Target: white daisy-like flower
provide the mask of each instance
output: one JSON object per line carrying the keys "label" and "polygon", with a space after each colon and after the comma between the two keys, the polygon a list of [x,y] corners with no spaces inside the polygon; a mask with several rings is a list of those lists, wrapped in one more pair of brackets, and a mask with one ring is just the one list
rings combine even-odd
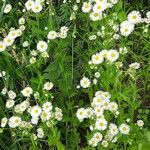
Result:
{"label": "white daisy-like flower", "polygon": [[141,21],[141,15],[139,11],[131,11],[128,15],[128,21],[134,24],[142,22]]}
{"label": "white daisy-like flower", "polygon": [[109,50],[107,54],[107,60],[111,62],[112,62],[116,61],[119,57],[119,53],[115,50]]}
{"label": "white daisy-like flower", "polygon": [[47,36],[47,37],[49,40],[53,40],[57,38],[57,32],[53,31],[50,31]]}
{"label": "white daisy-like flower", "polygon": [[105,140],[103,140],[101,144],[102,144],[102,146],[106,148],[107,146],[108,148],[109,143]]}
{"label": "white daisy-like flower", "polygon": [[90,19],[93,21],[97,21],[102,19],[102,13],[91,12],[90,15]]}
{"label": "white daisy-like flower", "polygon": [[44,136],[44,132],[42,128],[38,128],[37,131],[37,137],[39,138],[43,138]]}
{"label": "white daisy-like flower", "polygon": [[115,124],[111,123],[109,126],[109,132],[112,133],[110,134],[114,136],[118,134],[119,131],[117,126]]}
{"label": "white daisy-like flower", "polygon": [[1,119],[1,127],[5,127],[8,121],[9,120],[5,117]]}
{"label": "white daisy-like flower", "polygon": [[14,128],[18,127],[21,123],[21,121],[22,121],[20,117],[17,116],[13,116],[9,119],[8,124],[10,128]]}
{"label": "white daisy-like flower", "polygon": [[44,41],[39,41],[37,44],[37,50],[41,52],[45,52],[47,50],[48,46],[48,44]]}
{"label": "white daisy-like flower", "polygon": [[31,112],[30,113],[33,118],[36,118],[40,116],[42,112],[41,106],[40,108],[37,104],[35,107],[34,105],[31,109]]}
{"label": "white daisy-like flower", "polygon": [[95,104],[97,106],[102,106],[104,102],[104,100],[100,97],[94,97],[93,100],[93,104]]}
{"label": "white daisy-like flower", "polygon": [[102,131],[106,129],[107,127],[107,122],[104,118],[100,118],[102,119],[97,120],[95,124],[95,129]]}
{"label": "white daisy-like flower", "polygon": [[26,87],[20,92],[24,95],[22,96],[29,97],[30,97],[30,96],[33,92],[32,88],[30,87]]}
{"label": "white daisy-like flower", "polygon": [[83,77],[80,81],[80,86],[84,88],[88,88],[90,86],[91,82],[87,77]]}
{"label": "white daisy-like flower", "polygon": [[97,65],[102,63],[104,60],[102,56],[101,57],[100,53],[95,53],[97,54],[92,55],[92,60],[91,58],[92,63]]}
{"label": "white daisy-like flower", "polygon": [[96,13],[101,13],[103,11],[107,8],[106,3],[98,3],[94,5],[93,8],[93,12]]}
{"label": "white daisy-like flower", "polygon": [[128,66],[132,69],[139,69],[140,67],[140,63],[135,62],[131,64]]}
{"label": "white daisy-like flower", "polygon": [[11,99],[15,99],[16,97],[16,93],[12,91],[8,91],[8,97]]}
{"label": "white daisy-like flower", "polygon": [[6,36],[3,40],[6,46],[11,46],[14,42],[14,38],[12,38],[8,36]]}
{"label": "white daisy-like flower", "polygon": [[108,50],[101,50],[103,51],[99,52],[99,54],[101,57],[106,59],[107,57]]}
{"label": "white daisy-like flower", "polygon": [[109,110],[113,112],[116,112],[118,109],[118,104],[115,102],[110,102],[109,105]]}
{"label": "white daisy-like flower", "polygon": [[76,115],[80,122],[82,122],[86,117],[86,112],[84,108],[79,108],[77,111]]}
{"label": "white daisy-like flower", "polygon": [[60,28],[60,32],[68,32],[69,29],[67,28],[69,27],[63,26]]}
{"label": "white daisy-like flower", "polygon": [[36,57],[31,57],[29,61],[31,64],[37,63],[36,62]]}
{"label": "white daisy-like flower", "polygon": [[143,127],[144,125],[144,124],[143,120],[139,120],[138,119],[137,124],[139,127]]}
{"label": "white daisy-like flower", "polygon": [[8,37],[12,38],[13,39],[17,38],[18,35],[16,30],[11,30],[8,35]]}
{"label": "white daisy-like flower", "polygon": [[39,120],[39,117],[32,117],[31,122],[32,124],[37,125]]}
{"label": "white daisy-like flower", "polygon": [[97,72],[94,74],[96,78],[99,78],[100,77],[100,73],[98,72]]}
{"label": "white daisy-like flower", "polygon": [[90,12],[92,6],[91,3],[85,2],[84,2],[82,6],[82,12],[86,13]]}
{"label": "white daisy-like flower", "polygon": [[119,126],[119,130],[121,134],[129,134],[130,130],[130,129],[129,125],[123,123]]}
{"label": "white daisy-like flower", "polygon": [[49,91],[50,90],[54,87],[52,86],[54,86],[52,82],[46,82],[44,85],[44,89]]}
{"label": "white daisy-like flower", "polygon": [[40,13],[38,12],[42,11],[43,8],[41,3],[35,2],[32,7],[33,8],[31,8],[34,13]]}
{"label": "white daisy-like flower", "polygon": [[49,120],[52,116],[51,112],[42,111],[41,116],[40,116],[42,121],[44,122]]}
{"label": "white daisy-like flower", "polygon": [[96,147],[98,145],[98,141],[97,138],[93,138],[95,137],[91,138],[88,142],[89,142],[89,145],[93,146],[91,147]]}
{"label": "white daisy-like flower", "polygon": [[51,102],[45,102],[42,107],[43,111],[47,112],[51,111],[53,107]]}
{"label": "white daisy-like flower", "polygon": [[14,106],[15,102],[14,100],[7,100],[6,104],[6,108],[12,108]]}
{"label": "white daisy-like flower", "polygon": [[0,52],[6,51],[5,50],[6,48],[6,44],[2,41],[0,41]]}
{"label": "white daisy-like flower", "polygon": [[12,8],[11,4],[7,4],[4,9],[4,13],[9,13],[10,12]]}
{"label": "white daisy-like flower", "polygon": [[19,25],[21,25],[25,24],[25,18],[21,17],[18,21]]}
{"label": "white daisy-like flower", "polygon": [[95,132],[97,133],[94,133],[93,137],[96,138],[99,142],[102,141],[103,136],[102,135],[100,132]]}
{"label": "white daisy-like flower", "polygon": [[120,31],[123,36],[129,36],[131,34],[134,29],[134,24],[128,21],[125,21],[121,23],[120,27]]}
{"label": "white daisy-like flower", "polygon": [[34,4],[34,1],[32,0],[28,0],[25,4],[25,6],[28,11],[31,10]]}
{"label": "white daisy-like flower", "polygon": [[22,45],[24,47],[28,47],[29,46],[29,42],[28,41],[24,41]]}

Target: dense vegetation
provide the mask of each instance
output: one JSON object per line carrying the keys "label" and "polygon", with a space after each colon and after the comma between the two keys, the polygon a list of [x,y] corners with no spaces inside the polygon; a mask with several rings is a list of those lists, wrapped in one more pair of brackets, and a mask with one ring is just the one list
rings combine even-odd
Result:
{"label": "dense vegetation", "polygon": [[149,128],[150,114],[149,110],[150,106],[149,97],[149,93],[150,85],[148,85],[149,79],[149,45],[150,2],[146,0],[68,0],[1,0],[0,5],[0,95],[0,150],[85,150],[149,150],[150,144],[150,132]]}

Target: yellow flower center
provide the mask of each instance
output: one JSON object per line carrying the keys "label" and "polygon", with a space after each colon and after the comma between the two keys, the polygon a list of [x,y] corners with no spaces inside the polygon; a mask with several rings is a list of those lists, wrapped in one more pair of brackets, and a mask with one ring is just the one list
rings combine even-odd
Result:
{"label": "yellow flower center", "polygon": [[3,48],[3,45],[0,45],[0,48]]}

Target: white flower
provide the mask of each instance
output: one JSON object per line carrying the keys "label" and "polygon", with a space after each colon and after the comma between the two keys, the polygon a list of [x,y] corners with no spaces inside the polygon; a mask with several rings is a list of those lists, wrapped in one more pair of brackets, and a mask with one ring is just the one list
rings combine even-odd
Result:
{"label": "white flower", "polygon": [[104,102],[104,100],[100,97],[94,97],[93,100],[93,104],[95,104],[97,106],[102,106]]}
{"label": "white flower", "polygon": [[10,12],[12,8],[11,4],[7,4],[4,9],[4,13],[9,13]]}
{"label": "white flower", "polygon": [[16,30],[11,30],[8,35],[9,38],[15,39],[18,35]]}
{"label": "white flower", "polygon": [[59,37],[63,39],[65,39],[67,37],[67,33],[66,32],[62,32],[58,34]]}
{"label": "white flower", "polygon": [[101,57],[100,53],[95,53],[97,54],[92,55],[92,59],[91,60],[93,64],[101,64],[104,60],[102,56]]}
{"label": "white flower", "polygon": [[96,86],[97,82],[97,79],[95,79],[97,78],[93,79],[93,84],[95,84]]}
{"label": "white flower", "polygon": [[5,127],[8,121],[9,120],[5,117],[1,119],[1,127]]}
{"label": "white flower", "polygon": [[18,28],[22,31],[24,31],[26,27],[23,25],[22,25]]}
{"label": "white flower", "polygon": [[0,52],[5,51],[6,48],[6,44],[2,41],[0,41]]}
{"label": "white flower", "polygon": [[93,12],[96,13],[100,13],[106,9],[107,7],[106,8],[106,3],[98,3],[94,5],[93,8]]}
{"label": "white flower", "polygon": [[22,45],[24,47],[28,47],[29,46],[29,42],[28,41],[24,41]]}
{"label": "white flower", "polygon": [[97,132],[95,133],[94,133],[93,137],[97,139],[99,142],[102,141],[102,137],[103,137],[101,133]]}
{"label": "white flower", "polygon": [[5,73],[7,72],[3,71],[1,72],[0,73],[0,78],[5,76],[7,74]]}
{"label": "white flower", "polygon": [[142,22],[141,21],[141,15],[139,11],[131,11],[128,15],[128,21],[134,24]]}
{"label": "white flower", "polygon": [[109,50],[107,54],[107,60],[111,62],[112,62],[116,61],[119,57],[119,53],[115,50]]}
{"label": "white flower", "polygon": [[50,31],[47,36],[48,39],[51,40],[58,38],[57,37],[57,33],[54,31]]}
{"label": "white flower", "polygon": [[38,128],[37,131],[37,137],[39,138],[43,138],[44,136],[44,132],[42,128]]}
{"label": "white flower", "polygon": [[14,128],[18,127],[21,123],[21,118],[17,116],[13,116],[9,119],[8,124],[10,128]]}
{"label": "white flower", "polygon": [[34,13],[38,13],[43,10],[41,9],[43,8],[41,3],[35,2],[32,7],[33,8],[31,8]]}
{"label": "white flower", "polygon": [[31,57],[29,61],[31,64],[37,63],[36,62],[36,57]]}
{"label": "white flower", "polygon": [[149,20],[150,18],[150,12],[149,10],[146,14],[146,16]]}
{"label": "white flower", "polygon": [[63,116],[62,111],[60,108],[56,107],[55,108],[55,112],[54,116],[55,114],[55,119],[59,121],[61,121]]}
{"label": "white flower", "polygon": [[29,97],[30,97],[30,96],[33,92],[32,88],[30,87],[26,87],[20,92],[24,95],[22,96]]}
{"label": "white flower", "polygon": [[16,93],[12,91],[8,91],[8,97],[11,99],[15,99],[16,97]]}
{"label": "white flower", "polygon": [[94,74],[96,78],[99,78],[100,77],[100,73],[98,72],[97,72]]}
{"label": "white flower", "polygon": [[103,50],[98,54],[103,58],[107,58],[107,55],[108,51],[107,50]]}
{"label": "white flower", "polygon": [[95,124],[95,129],[102,131],[106,129],[107,127],[107,122],[104,118],[100,118],[102,119],[97,120]]}
{"label": "white flower", "polygon": [[117,126],[115,124],[111,123],[109,126],[109,130],[110,134],[114,136],[118,134],[119,131]]}
{"label": "white flower", "polygon": [[98,37],[95,35],[93,35],[89,37],[89,40],[94,40]]}
{"label": "white flower", "polygon": [[39,120],[39,118],[37,117],[32,117],[31,122],[32,124],[37,125]]}
{"label": "white flower", "polygon": [[128,134],[130,132],[130,128],[129,125],[123,123],[123,125],[122,123],[119,127],[119,130],[121,134]]}
{"label": "white flower", "polygon": [[7,108],[12,108],[14,106],[15,102],[14,100],[7,100],[6,105]]}
{"label": "white flower", "polygon": [[134,24],[133,24],[128,21],[125,21],[121,23],[120,27],[120,31],[123,36],[129,36],[132,32],[134,29]]}
{"label": "white flower", "polygon": [[4,87],[1,92],[4,96],[7,92],[7,88]]}
{"label": "white flower", "polygon": [[88,88],[89,87],[91,83],[89,79],[87,77],[83,77],[80,81],[80,86],[84,88]]}
{"label": "white flower", "polygon": [[144,122],[142,120],[138,120],[137,123],[137,124],[139,127],[143,127],[144,126]]}
{"label": "white flower", "polygon": [[53,107],[51,102],[45,102],[42,107],[43,111],[47,112],[51,111]]}
{"label": "white flower", "polygon": [[42,121],[44,122],[49,120],[52,116],[51,112],[48,112],[44,111],[40,114],[42,115],[40,116]]}
{"label": "white flower", "polygon": [[60,32],[68,32],[69,29],[67,28],[69,27],[63,26],[60,28]]}
{"label": "white flower", "polygon": [[96,147],[98,144],[98,140],[97,139],[93,137],[93,138],[88,141],[89,143],[89,145],[93,146],[91,147]]}
{"label": "white flower", "polygon": [[101,19],[102,19],[102,14],[101,13],[97,13],[94,12],[90,13],[90,19],[93,21],[97,21]]}
{"label": "white flower", "polygon": [[52,82],[46,82],[44,85],[44,89],[47,90],[51,90],[53,87],[54,86]]}
{"label": "white flower", "polygon": [[19,25],[21,25],[25,24],[25,20],[22,16],[22,18],[20,18],[18,22],[19,22]]}
{"label": "white flower", "polygon": [[37,104],[35,107],[34,105],[31,109],[31,112],[30,113],[33,118],[36,118],[40,116],[42,112],[41,106],[40,108]]}
{"label": "white flower", "polygon": [[122,47],[120,48],[119,49],[119,53],[122,54],[126,54],[128,51],[126,47]]}
{"label": "white flower", "polygon": [[48,44],[44,41],[39,41],[37,44],[37,50],[40,50],[38,51],[43,52],[47,50],[48,46]]}
{"label": "white flower", "polygon": [[86,13],[90,12],[91,8],[91,4],[92,3],[84,2],[82,6],[82,10],[85,14]]}
{"label": "white flower", "polygon": [[113,112],[116,112],[118,109],[118,104],[114,102],[110,102],[109,105],[109,110]]}
{"label": "white flower", "polygon": [[49,58],[49,54],[45,51],[46,52],[42,52],[41,55],[43,58]]}
{"label": "white flower", "polygon": [[139,69],[140,68],[140,64],[136,62],[131,64],[128,66],[132,69]]}
{"label": "white flower", "polygon": [[86,112],[84,108],[79,108],[77,111],[76,115],[80,122],[82,122],[86,117]]}
{"label": "white flower", "polygon": [[108,142],[105,140],[102,141],[102,146],[106,148],[107,146],[108,148]]}
{"label": "white flower", "polygon": [[3,40],[6,46],[11,46],[14,42],[14,38],[7,36],[3,39]]}
{"label": "white flower", "polygon": [[25,6],[27,10],[31,10],[34,4],[34,1],[32,0],[28,0],[25,4]]}

